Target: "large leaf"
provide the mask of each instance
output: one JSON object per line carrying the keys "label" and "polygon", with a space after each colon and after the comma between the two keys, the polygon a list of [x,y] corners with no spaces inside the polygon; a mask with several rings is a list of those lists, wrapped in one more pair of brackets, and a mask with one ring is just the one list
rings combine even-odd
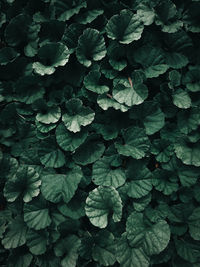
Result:
{"label": "large leaf", "polygon": [[105,149],[105,147],[103,143],[102,143],[98,140],[96,140],[95,136],[90,135],[86,140],[76,151],[73,157],[75,163],[80,164],[86,166],[84,165],[90,164],[94,162],[99,159],[102,155]]}
{"label": "large leaf", "polygon": [[42,182],[41,191],[44,197],[48,200],[54,203],[59,203],[57,202],[64,201],[66,204],[72,198],[76,191],[79,183],[80,183],[82,177],[82,173],[80,168],[76,168],[68,172],[66,175],[62,174],[50,174],[42,177]]}
{"label": "large leaf", "polygon": [[95,114],[92,109],[88,107],[84,107],[82,104],[82,101],[78,99],[72,99],[68,101],[67,100],[66,106],[67,112],[62,116],[62,120],[68,130],[73,132],[75,133],[80,131],[81,130],[81,126],[85,126],[91,123],[94,119]]}
{"label": "large leaf", "polygon": [[158,254],[166,248],[169,242],[170,238],[170,230],[169,226],[166,221],[162,220],[159,221],[154,224],[150,225],[146,224],[144,220],[143,215],[142,213],[133,212],[128,218],[127,221],[126,225],[127,237],[132,247],[143,247],[144,251],[149,255]]}
{"label": "large leaf", "polygon": [[179,142],[174,145],[176,156],[180,159],[181,159],[184,164],[189,165],[193,165],[197,167],[199,167],[200,165],[200,143],[191,143],[183,140],[179,140],[181,141]]}
{"label": "large leaf", "polygon": [[61,111],[59,107],[51,107],[53,108],[49,108],[46,112],[41,112],[37,114],[36,119],[38,121],[44,124],[48,124],[55,123],[60,119],[61,115]]}
{"label": "large leaf", "polygon": [[97,61],[98,61],[105,57],[106,53],[105,41],[102,35],[100,35],[99,31],[95,30],[96,29],[87,28],[80,37],[78,42],[78,46],[76,52],[77,57],[80,63],[87,67],[88,67],[92,64],[92,60]]}
{"label": "large leaf", "polygon": [[127,178],[130,180],[127,192],[128,196],[134,198],[140,198],[145,196],[149,194],[149,193],[152,189],[152,175],[148,168],[146,168],[145,164],[144,164],[140,161],[132,160],[128,165],[126,173]]}
{"label": "large leaf", "polygon": [[112,161],[113,163],[114,159],[112,156],[108,157],[104,157],[94,163],[93,167],[92,178],[93,182],[97,185],[107,186],[111,186],[115,188],[116,188],[123,185],[125,182],[126,178],[124,170],[121,168],[117,168],[112,166]]}
{"label": "large leaf", "polygon": [[199,207],[195,209],[194,208],[193,212],[188,219],[189,232],[190,232],[191,237],[195,240],[200,240],[200,230],[199,232],[200,226],[200,209]]}
{"label": "large leaf", "polygon": [[142,21],[139,16],[135,14],[128,10],[122,10],[119,15],[114,15],[109,21],[106,27],[106,30],[108,37],[114,40],[115,39],[121,43],[124,44],[128,44],[136,40],[140,39],[144,28]]}
{"label": "large leaf", "polygon": [[152,47],[148,45],[149,46],[144,46],[138,49],[134,52],[134,58],[136,62],[141,64],[143,66],[146,77],[149,78],[157,77],[162,74],[166,72],[168,68],[168,66],[165,61],[164,54],[160,48],[158,47]]}
{"label": "large leaf", "polygon": [[77,267],[76,262],[78,258],[78,250],[80,246],[81,242],[79,238],[77,236],[73,235],[69,235],[69,236],[63,239],[59,240],[54,249],[55,253],[55,255],[59,257],[63,257],[61,261],[61,266],[64,267]]}
{"label": "large leaf", "polygon": [[174,105],[175,105],[180,108],[186,109],[190,107],[191,105],[191,99],[188,93],[185,91],[181,89],[177,90],[176,90],[173,95],[173,101]]}
{"label": "large leaf", "polygon": [[31,253],[35,255],[40,255],[45,253],[48,241],[48,237],[47,232],[43,231],[37,231],[30,229],[29,229],[27,233],[27,246],[28,246]]}
{"label": "large leaf", "polygon": [[26,242],[27,227],[23,220],[20,216],[17,216],[9,223],[7,231],[2,241],[3,246],[7,249],[14,248],[16,248],[25,244]]}
{"label": "large leaf", "polygon": [[137,127],[130,127],[122,132],[125,144],[115,143],[115,146],[119,154],[126,156],[130,156],[136,159],[140,159],[144,157],[149,148],[149,141],[148,137],[147,137],[144,129]]}
{"label": "large leaf", "polygon": [[64,124],[59,124],[59,125],[56,130],[56,140],[58,144],[63,150],[68,151],[73,151],[75,150],[86,140],[87,136],[87,131],[84,131],[84,129],[81,131],[77,133],[75,133],[68,131]]}
{"label": "large leaf", "polygon": [[99,186],[99,187],[90,192],[86,200],[86,204],[85,208],[86,214],[93,225],[100,228],[104,228],[107,226],[108,222],[108,215],[112,214],[112,218],[114,222],[118,222],[121,220],[122,212],[122,206],[121,199],[118,192],[112,187],[107,187]]}
{"label": "large leaf", "polygon": [[39,49],[38,54],[39,61],[33,63],[33,68],[36,73],[43,76],[44,74],[50,75],[55,72],[55,68],[59,66],[63,66],[68,62],[69,58],[69,53],[68,49],[64,44],[60,43],[48,43],[46,44],[45,44]]}
{"label": "large leaf", "polygon": [[123,104],[121,104],[114,99],[110,94],[101,94],[103,95],[99,95],[97,101],[98,105],[104,110],[107,110],[112,107],[113,108],[116,110],[121,110],[122,112],[126,112],[128,109],[128,107]]}
{"label": "large leaf", "polygon": [[150,260],[142,248],[135,248],[130,246],[125,233],[124,233],[120,239],[118,240],[116,249],[117,255],[117,260],[120,264],[120,266],[125,267],[148,267],[150,262]]}
{"label": "large leaf", "polygon": [[32,198],[37,196],[38,195],[40,191],[39,186],[41,185],[41,181],[39,177],[39,174],[31,167],[25,167],[21,166],[17,171],[15,175],[7,181],[5,186],[4,189],[4,195],[10,203],[16,200],[19,196],[23,197],[24,202],[28,202],[32,200]]}
{"label": "large leaf", "polygon": [[36,230],[44,229],[45,228],[51,224],[51,219],[49,213],[49,209],[48,204],[44,199],[40,197],[28,203],[25,203],[24,208],[24,221],[27,223],[28,227],[32,228]]}
{"label": "large leaf", "polygon": [[87,89],[95,93],[101,94],[105,93],[109,91],[109,87],[105,85],[99,83],[101,82],[99,81],[101,76],[100,72],[96,71],[91,71],[84,79],[84,84]]}

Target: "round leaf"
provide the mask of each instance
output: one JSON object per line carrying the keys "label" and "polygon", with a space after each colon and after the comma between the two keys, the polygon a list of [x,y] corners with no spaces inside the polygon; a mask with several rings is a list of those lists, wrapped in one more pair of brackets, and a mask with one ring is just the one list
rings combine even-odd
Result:
{"label": "round leaf", "polygon": [[181,89],[177,89],[173,95],[173,101],[174,105],[175,105],[179,108],[186,109],[190,107],[191,105],[191,99],[188,93],[185,91]]}
{"label": "round leaf", "polygon": [[44,197],[48,200],[54,203],[59,203],[57,202],[64,201],[66,204],[72,198],[76,191],[79,183],[80,183],[82,177],[82,173],[80,168],[76,168],[68,172],[66,175],[62,174],[50,174],[42,177],[42,182],[41,191]]}
{"label": "round leaf", "polygon": [[68,130],[73,132],[75,133],[80,131],[81,130],[81,126],[85,126],[91,123],[94,119],[95,114],[91,108],[82,106],[82,101],[78,99],[72,99],[68,101],[67,101],[66,105],[67,111],[62,117],[62,122],[63,120],[64,124]]}
{"label": "round leaf", "polygon": [[114,15],[109,21],[106,27],[106,30],[108,37],[114,40],[116,39],[118,41],[123,44],[128,44],[136,40],[140,39],[143,31],[144,27],[143,23],[138,15],[136,15],[130,11],[128,10],[122,10],[119,15]]}
{"label": "round leaf", "polygon": [[17,171],[15,176],[11,178],[7,181],[5,186],[4,189],[4,196],[6,197],[7,201],[12,202],[16,200],[21,194],[23,197],[24,202],[28,202],[32,200],[32,198],[37,196],[40,192],[39,187],[41,185],[41,181],[39,177],[39,174],[31,167],[20,167]]}
{"label": "round leaf", "polygon": [[112,164],[113,158],[112,156],[110,157],[104,157],[94,163],[93,168],[92,174],[92,178],[93,182],[97,185],[107,186],[111,186],[115,188],[116,188],[123,185],[125,182],[126,178],[124,170],[121,168],[116,168],[112,169]]}
{"label": "round leaf", "polygon": [[45,228],[51,224],[51,219],[49,215],[49,209],[46,201],[40,197],[34,200],[29,203],[25,203],[24,208],[24,221],[27,223],[28,227],[32,228],[36,230],[44,229]]}
{"label": "round leaf", "polygon": [[68,151],[73,151],[75,150],[86,140],[87,136],[87,132],[83,130],[81,132],[75,133],[68,131],[64,124],[59,124],[59,125],[56,130],[56,140],[58,144],[63,150]]}
{"label": "round leaf", "polygon": [[78,42],[78,46],[76,52],[77,57],[80,63],[87,67],[91,66],[92,62],[92,60],[97,61],[98,61],[105,57],[106,53],[105,41],[102,35],[100,35],[99,31],[95,30],[96,29],[87,28],[80,37]]}
{"label": "round leaf", "polygon": [[86,204],[85,208],[86,214],[93,225],[100,228],[104,228],[107,226],[108,222],[108,215],[111,214],[114,221],[114,222],[118,222],[121,220],[122,212],[122,206],[121,199],[118,192],[112,187],[105,187],[99,186],[99,187],[90,192],[89,195],[86,200]]}

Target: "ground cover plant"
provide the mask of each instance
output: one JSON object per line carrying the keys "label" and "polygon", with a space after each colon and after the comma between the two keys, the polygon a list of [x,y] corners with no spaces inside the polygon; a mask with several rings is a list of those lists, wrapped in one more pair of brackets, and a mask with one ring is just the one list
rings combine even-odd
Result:
{"label": "ground cover plant", "polygon": [[0,7],[0,265],[11,267],[98,267],[102,266],[143,267],[153,266],[196,267],[200,266],[200,99],[200,0],[194,0],[96,0],[0,0]]}

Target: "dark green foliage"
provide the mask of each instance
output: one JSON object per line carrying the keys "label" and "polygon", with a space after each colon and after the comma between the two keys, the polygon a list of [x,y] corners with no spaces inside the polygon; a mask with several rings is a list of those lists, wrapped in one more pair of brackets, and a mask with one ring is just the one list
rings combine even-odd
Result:
{"label": "dark green foliage", "polygon": [[200,0],[195,0],[0,0],[0,267],[98,267],[102,266],[143,267],[153,266],[200,267],[200,48]]}

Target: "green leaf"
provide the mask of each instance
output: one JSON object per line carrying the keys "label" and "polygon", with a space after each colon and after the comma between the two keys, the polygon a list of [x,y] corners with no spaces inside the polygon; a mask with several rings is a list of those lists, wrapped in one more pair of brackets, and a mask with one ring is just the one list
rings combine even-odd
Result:
{"label": "green leaf", "polygon": [[24,221],[27,223],[28,227],[33,228],[31,229],[38,230],[43,229],[50,225],[51,223],[51,219],[49,215],[49,208],[47,203],[44,199],[40,197],[41,198],[37,198],[28,203],[25,203],[24,206]]}
{"label": "green leaf", "polygon": [[20,54],[16,52],[13,48],[9,47],[5,47],[5,48],[0,49],[0,65],[5,65],[10,62],[14,61],[19,55]]}
{"label": "green leaf", "polygon": [[79,39],[77,48],[76,53],[77,58],[80,63],[87,67],[91,66],[92,62],[92,60],[97,61],[98,61],[105,57],[106,53],[105,41],[102,35],[100,35],[99,31],[95,30],[96,29],[87,28],[80,37]]}
{"label": "green leaf", "polygon": [[168,140],[160,139],[155,139],[153,142],[151,149],[151,153],[155,155],[156,155],[156,160],[160,162],[167,162],[171,159],[170,158],[174,152],[173,146],[170,144],[169,144]]}
{"label": "green leaf", "polygon": [[109,266],[114,264],[116,260],[115,253],[116,253],[116,249],[115,240],[113,234],[109,232],[106,230],[102,230],[98,232],[94,238],[95,240],[95,244],[92,250],[92,258],[100,264],[104,266]]}
{"label": "green leaf", "polygon": [[198,67],[191,69],[187,72],[185,76],[183,76],[183,84],[187,86],[186,87],[189,91],[194,92],[199,92],[200,90],[200,84],[199,71],[199,67],[197,68]]}
{"label": "green leaf", "polygon": [[80,246],[81,242],[81,241],[77,236],[73,235],[69,235],[69,236],[59,240],[57,244],[56,244],[54,248],[55,254],[58,257],[63,257],[61,261],[61,266],[64,267],[74,267],[78,266],[76,264],[78,257],[78,250]]}
{"label": "green leaf", "polygon": [[128,109],[128,107],[127,107],[123,104],[118,103],[110,94],[103,94],[98,96],[97,101],[98,105],[104,110],[107,110],[112,107],[113,108],[116,110],[121,110],[122,112],[126,112]]}
{"label": "green leaf", "polygon": [[192,130],[196,130],[200,124],[200,112],[199,108],[191,108],[193,109],[189,109],[181,111],[177,114],[177,124],[179,131],[187,135],[188,134],[192,132]]}
{"label": "green leaf", "polygon": [[100,141],[101,140],[95,140],[95,137],[93,136],[89,136],[89,137],[76,151],[73,157],[75,163],[79,164],[84,165],[84,166],[92,163],[99,159],[102,155],[104,153],[105,147]]}
{"label": "green leaf", "polygon": [[3,245],[5,249],[16,248],[21,246],[25,244],[26,243],[27,227],[23,220],[20,216],[18,216],[11,220],[11,221],[8,226],[6,233],[3,239],[2,240],[2,245]]}
{"label": "green leaf", "polygon": [[150,263],[150,259],[149,258],[146,254],[142,248],[135,248],[130,246],[126,236],[126,234],[125,232],[119,240],[118,240],[116,248],[117,261],[119,262],[121,267],[148,267]]}
{"label": "green leaf", "polygon": [[40,191],[39,186],[41,185],[41,181],[39,177],[39,175],[32,167],[22,166],[20,166],[15,175],[6,182],[4,189],[4,196],[6,197],[7,201],[12,202],[16,200],[19,196],[22,196],[24,202],[28,202],[32,200],[32,198],[37,196],[38,195]]}
{"label": "green leaf", "polygon": [[129,181],[130,181],[128,184],[128,189],[127,193],[129,197],[136,198],[140,198],[149,194],[149,193],[152,189],[152,175],[150,171],[145,165],[145,164],[140,161],[136,160],[131,160],[128,165],[127,168],[126,175]]}
{"label": "green leaf", "polygon": [[40,143],[40,148],[39,146],[38,154],[40,158],[41,163],[47,167],[59,168],[63,166],[65,163],[65,156],[61,150],[57,148],[56,143],[53,137],[53,136],[46,139]]}
{"label": "green leaf", "polygon": [[145,130],[141,128],[137,127],[129,127],[129,128],[123,131],[122,133],[125,144],[115,143],[115,146],[119,154],[126,156],[130,156],[136,159],[140,159],[144,157],[146,153],[149,149],[149,140],[145,133]]}
{"label": "green leaf", "polygon": [[58,15],[58,20],[61,21],[67,21],[73,16],[76,14],[78,14],[83,7],[84,9],[87,5],[85,1],[75,1],[75,2],[59,0],[54,3],[54,4],[56,8]]}
{"label": "green leaf", "polygon": [[48,240],[48,237],[47,232],[43,231],[37,231],[30,229],[29,229],[27,233],[27,246],[28,246],[31,253],[35,255],[40,255],[45,253],[46,251],[47,244]]}
{"label": "green leaf", "polygon": [[200,240],[200,208],[198,207],[194,209],[192,213],[188,219],[189,232],[191,236],[194,240]]}
{"label": "green leaf", "polygon": [[36,73],[43,76],[44,74],[50,75],[54,73],[56,69],[54,68],[61,66],[65,66],[69,59],[69,51],[67,47],[64,44],[60,43],[55,43],[51,42],[51,43],[44,44],[38,51],[38,55],[39,61],[33,63],[33,68]]}
{"label": "green leaf", "polygon": [[81,130],[81,126],[85,126],[91,124],[94,119],[95,115],[95,114],[92,109],[88,107],[84,107],[81,100],[77,99],[73,98],[75,99],[70,99],[70,100],[66,102],[66,105],[67,113],[63,114],[62,119],[67,129],[75,133],[80,131]]}
{"label": "green leaf", "polygon": [[146,224],[142,213],[133,212],[128,218],[126,224],[127,237],[131,246],[134,247],[143,247],[144,251],[149,255],[158,254],[166,248],[170,240],[170,229],[168,224],[164,220],[160,220],[154,224],[150,225]]}
{"label": "green leaf", "polygon": [[168,195],[172,194],[172,193],[177,191],[178,190],[178,186],[177,179],[175,174],[169,171],[164,170],[160,169],[158,169],[153,172],[153,180],[152,178],[153,185],[156,189],[157,190],[163,192],[163,194]]}
{"label": "green leaf", "polygon": [[42,123],[47,124],[55,123],[60,119],[61,115],[61,111],[60,107],[52,107],[50,108],[45,112],[38,113],[36,117],[36,120]]}
{"label": "green leaf", "polygon": [[115,15],[109,20],[107,26],[106,24],[106,28],[107,36],[112,39],[116,40],[123,44],[128,44],[141,38],[142,33],[144,28],[144,26],[139,16],[133,13],[129,10],[122,10],[119,15]]}
{"label": "green leaf", "polygon": [[113,98],[119,102],[121,104],[125,104],[130,107],[134,105],[138,105],[144,102],[144,101],[148,96],[148,90],[145,84],[138,84],[134,86],[131,84],[128,85],[128,86],[119,82],[120,83],[116,85],[113,90]]}
{"label": "green leaf", "polygon": [[174,105],[175,105],[179,108],[186,109],[190,107],[191,105],[191,99],[188,93],[182,89],[179,89],[175,91],[173,95],[173,101]]}
{"label": "green leaf", "polygon": [[35,101],[41,98],[43,98],[45,91],[41,84],[39,79],[37,77],[30,75],[26,76],[24,76],[20,78],[19,79],[15,85],[16,93],[17,93],[17,97],[20,102],[24,102],[27,104],[31,104]]}
{"label": "green leaf", "polygon": [[93,92],[98,94],[102,94],[107,92],[109,91],[109,87],[106,85],[102,85],[99,80],[100,80],[101,75],[99,71],[90,71],[88,75],[86,76],[85,76],[84,80],[84,84],[87,89]]}
{"label": "green leaf", "polygon": [[90,23],[95,20],[98,16],[102,15],[105,12],[101,9],[92,9],[94,10],[89,10],[83,13],[78,17],[77,21],[81,24],[86,24]]}
{"label": "green leaf", "polygon": [[188,165],[192,165],[198,167],[200,166],[200,143],[190,143],[183,140],[180,141],[174,144],[174,147],[176,155],[184,164]]}
{"label": "green leaf", "polygon": [[108,216],[112,214],[112,218],[114,222],[118,222],[121,220],[122,212],[122,206],[121,199],[118,192],[112,187],[107,187],[99,186],[99,187],[90,192],[86,200],[86,204],[85,208],[86,214],[93,225],[100,228],[104,228],[107,226],[108,222]]}
{"label": "green leaf", "polygon": [[27,267],[31,266],[32,261],[33,259],[33,255],[30,254],[32,253],[28,253],[28,251],[22,247],[16,249],[11,252],[8,258],[8,267],[14,267],[12,266],[19,267]]}
{"label": "green leaf", "polygon": [[62,124],[58,124],[60,125],[56,128],[56,140],[58,144],[63,150],[68,151],[74,151],[86,140],[87,136],[87,131],[84,131],[84,129],[77,133],[69,132],[63,123]]}
{"label": "green leaf", "polygon": [[113,170],[112,163],[114,159],[113,156],[107,157],[106,156],[102,158],[94,163],[93,167],[92,176],[92,181],[97,185],[107,186],[111,186],[115,188],[122,186],[125,182],[126,178],[124,170],[121,168],[114,168]]}
{"label": "green leaf", "polygon": [[200,248],[199,243],[195,242],[195,241],[188,238],[186,240],[186,238],[184,239],[180,239],[182,240],[175,239],[175,245],[177,252],[178,255],[182,258],[191,263],[198,263],[200,260]]}
{"label": "green leaf", "polygon": [[185,187],[189,187],[195,184],[197,181],[199,177],[199,169],[193,166],[188,166],[184,165],[178,168],[178,175],[180,179],[181,184]]}
{"label": "green leaf", "polygon": [[147,78],[152,78],[157,77],[162,74],[166,72],[168,68],[168,65],[166,64],[163,51],[158,47],[152,47],[148,45],[149,46],[144,46],[138,49],[134,52],[134,57],[135,61],[143,66],[145,74]]}
{"label": "green leaf", "polygon": [[42,182],[41,191],[46,200],[50,201],[54,203],[59,203],[57,202],[64,201],[65,203],[69,202],[75,193],[80,182],[82,177],[82,173],[80,168],[76,168],[68,172],[66,175],[62,174],[52,174],[46,175],[42,177]]}

